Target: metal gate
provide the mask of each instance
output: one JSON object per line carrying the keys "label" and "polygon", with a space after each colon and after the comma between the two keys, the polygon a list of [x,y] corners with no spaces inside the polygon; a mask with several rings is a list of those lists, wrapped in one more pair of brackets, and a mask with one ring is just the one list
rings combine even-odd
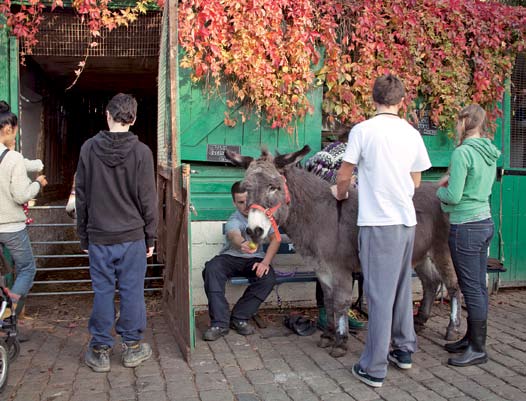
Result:
{"label": "metal gate", "polygon": [[[30,296],[69,295],[87,294],[93,293],[89,271],[89,260],[88,255],[80,251],[80,242],[76,233],[76,223],[66,215],[65,206],[50,205],[52,206],[36,206],[30,207],[30,214],[36,221],[28,226],[29,234],[37,267],[37,272]],[[163,283],[162,271],[163,265],[156,260],[156,255],[148,261],[145,282],[145,292],[161,291]]]}
{"label": "metal gate", "polygon": [[511,79],[511,94],[506,98],[505,107],[504,144],[504,155],[502,175],[502,202],[501,206],[503,254],[504,264],[507,268],[507,273],[501,275],[502,286],[526,286],[526,280],[526,53],[523,52],[517,56]]}

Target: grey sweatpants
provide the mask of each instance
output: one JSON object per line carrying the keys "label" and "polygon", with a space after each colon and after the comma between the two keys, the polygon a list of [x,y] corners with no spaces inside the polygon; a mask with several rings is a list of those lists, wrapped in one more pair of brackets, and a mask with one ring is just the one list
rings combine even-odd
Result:
{"label": "grey sweatpants", "polygon": [[413,324],[412,289],[412,268],[411,263],[414,240],[415,227],[407,227],[403,225],[391,226],[366,226],[360,227],[359,236],[359,254],[364,280],[364,290],[367,298],[369,319],[368,324],[368,331],[365,347],[359,362],[361,369],[373,377],[383,378],[387,375],[388,357],[390,343],[394,349],[412,352],[416,352],[416,336]]}

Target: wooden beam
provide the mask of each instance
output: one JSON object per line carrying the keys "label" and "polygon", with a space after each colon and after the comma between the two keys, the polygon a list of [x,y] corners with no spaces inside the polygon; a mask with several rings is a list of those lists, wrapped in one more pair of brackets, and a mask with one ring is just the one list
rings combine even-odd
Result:
{"label": "wooden beam", "polygon": [[173,177],[172,175],[173,189],[172,195],[178,202],[183,203],[184,199],[182,193],[182,179],[181,172],[179,167],[181,162],[180,157],[179,118],[179,109],[178,104],[179,100],[178,85],[178,17],[178,1],[174,0],[167,0],[168,14],[168,41],[169,57],[168,61],[169,65],[170,89],[170,108],[172,151]]}

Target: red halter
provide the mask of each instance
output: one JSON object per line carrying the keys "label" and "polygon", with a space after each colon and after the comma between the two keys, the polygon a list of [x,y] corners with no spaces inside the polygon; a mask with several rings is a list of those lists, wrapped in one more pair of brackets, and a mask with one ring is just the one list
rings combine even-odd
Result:
{"label": "red halter", "polygon": [[[277,239],[280,243],[281,239],[281,236],[279,232],[279,228],[273,215],[281,206],[281,202],[271,208],[265,208],[261,205],[255,204],[250,205],[249,209],[256,209],[262,211],[266,216],[269,220],[271,224]],[[285,202],[287,205],[290,204],[290,193],[287,185],[285,176],[282,175],[284,182]]]}

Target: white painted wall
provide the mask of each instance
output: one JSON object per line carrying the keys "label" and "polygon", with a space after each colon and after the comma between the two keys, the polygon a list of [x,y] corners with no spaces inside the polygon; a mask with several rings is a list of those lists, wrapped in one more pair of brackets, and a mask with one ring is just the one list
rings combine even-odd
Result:
{"label": "white painted wall", "polygon": [[[222,232],[224,221],[210,222],[197,221],[191,223],[192,284],[193,301],[196,310],[207,309],[207,300],[203,286],[202,272],[205,262],[217,255],[223,246],[224,236]],[[315,283],[290,283],[276,286],[272,293],[267,299],[263,307],[277,307],[277,292],[285,306],[315,306]],[[298,271],[309,271],[313,270],[303,265],[300,255],[295,254],[290,255],[276,255],[272,265],[276,271],[289,272],[298,269]],[[242,294],[246,287],[242,285],[234,285],[227,284],[226,296],[232,306]]]}

